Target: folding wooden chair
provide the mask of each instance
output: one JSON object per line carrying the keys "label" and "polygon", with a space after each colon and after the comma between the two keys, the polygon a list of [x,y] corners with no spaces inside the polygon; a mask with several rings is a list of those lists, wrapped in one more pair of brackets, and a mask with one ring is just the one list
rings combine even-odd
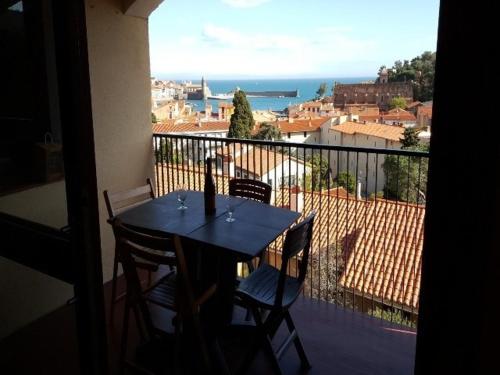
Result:
{"label": "folding wooden chair", "polygon": [[[206,289],[205,292],[196,297],[191,285],[191,281],[180,239],[176,235],[172,239],[157,237],[137,232],[124,226],[118,218],[112,223],[116,235],[118,259],[122,265],[127,284],[120,357],[122,372],[126,365],[147,374],[155,371],[146,370],[148,365],[126,360],[126,352],[128,337],[129,314],[133,310],[142,342],[148,345],[148,352],[161,353],[150,348],[156,343],[160,345],[165,334],[154,326],[147,302],[153,299],[155,303],[176,313],[173,321],[175,329],[175,359],[180,358],[181,346],[181,336],[185,322],[189,321],[198,344],[204,368],[209,371],[211,364],[204,336],[200,322],[199,315],[201,305],[213,295],[216,289],[215,284]],[[162,265],[175,266],[176,272],[170,273],[146,290],[142,289],[138,273],[138,262],[150,262]],[[177,373],[180,368],[180,364],[176,362],[175,367]],[[174,249],[174,254],[165,251],[165,249]]]}
{"label": "folding wooden chair", "polygon": [[[302,291],[307,271],[313,225],[316,212],[313,211],[309,216],[300,223],[288,230],[282,252],[282,262],[279,270],[267,264],[263,263],[253,272],[239,284],[236,295],[242,305],[251,310],[256,326],[257,332],[256,337],[241,366],[238,373],[245,373],[256,355],[259,349],[263,349],[269,359],[276,374],[282,374],[279,363],[279,359],[293,341],[301,361],[302,367],[307,368],[311,367],[290,314],[289,309]],[[283,320],[287,325],[290,334],[277,350],[273,350],[272,341]],[[290,259],[302,253],[298,277],[287,276],[287,267]],[[261,315],[263,311],[269,312],[266,316]]]}
{"label": "folding wooden chair", "polygon": [[[248,198],[266,204],[270,204],[271,199],[272,187],[268,184],[258,180],[246,179],[238,179],[234,178],[229,181],[229,195],[239,197]],[[253,260],[245,262],[248,266],[249,272],[253,272],[255,268],[254,265]],[[264,255],[264,252],[260,255],[258,264],[262,263]]]}
{"label": "folding wooden chair", "polygon": [[[104,191],[104,196],[109,218],[108,221],[111,225],[113,220],[118,214],[156,198],[155,195],[151,179],[148,178],[146,184],[132,189],[116,192]],[[113,265],[111,303],[110,316],[112,320],[114,313],[114,304],[124,297],[124,293],[117,297],[118,256],[117,258],[116,244]],[[138,267],[147,270],[149,283],[151,283],[151,272],[154,272],[158,270],[158,265],[146,263],[142,264],[138,264]],[[116,232],[115,234],[115,243],[116,241]]]}

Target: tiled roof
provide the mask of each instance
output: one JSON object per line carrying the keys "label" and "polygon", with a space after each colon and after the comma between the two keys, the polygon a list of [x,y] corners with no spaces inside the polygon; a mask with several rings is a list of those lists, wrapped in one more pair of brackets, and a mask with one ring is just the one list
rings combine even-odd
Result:
{"label": "tiled roof", "polygon": [[234,162],[234,166],[242,170],[257,176],[262,176],[272,170],[284,164],[285,164],[285,169],[288,169],[288,160],[296,161],[300,164],[303,164],[303,162],[294,158],[290,158],[288,155],[278,152],[270,151],[264,148],[248,145],[248,149],[246,146],[239,143],[229,144],[226,146],[217,150],[217,156],[223,156],[226,160],[229,156]]}
{"label": "tiled roof", "polygon": [[153,124],[153,133],[193,133],[197,132],[199,133],[221,131],[228,131],[229,127],[229,122],[225,121],[207,121],[203,122],[176,123],[175,120],[167,120],[160,123]]}
{"label": "tiled roof", "polygon": [[395,108],[386,113],[384,113],[380,116],[385,120],[394,121],[416,121],[416,117],[411,113],[402,109],[399,108]]}
{"label": "tiled roof", "polygon": [[359,118],[360,121],[374,122],[380,119],[380,115],[376,114],[371,114],[361,115],[360,113]]}
{"label": "tiled roof", "polygon": [[362,224],[356,237],[354,245],[350,252],[346,267],[341,278],[340,283],[361,293],[371,295],[389,304],[394,303],[417,309],[420,287],[422,248],[423,244],[423,225],[425,210],[423,206],[412,205],[399,202],[382,201],[377,203],[371,202],[363,218],[366,222]]}
{"label": "tiled roof", "polygon": [[432,118],[432,106],[420,106],[417,111],[417,115],[423,116],[427,116],[430,118]]}
{"label": "tiled roof", "polygon": [[303,108],[321,108],[323,103],[319,102],[306,102],[302,104]]}
{"label": "tiled roof", "polygon": [[393,141],[399,141],[403,136],[404,128],[397,126],[374,123],[367,123],[365,124],[357,122],[346,122],[339,125],[334,125],[329,129],[334,130],[344,133],[349,134],[361,134],[373,136]]}
{"label": "tiled roof", "polygon": [[289,133],[309,131],[316,131],[320,130],[321,125],[329,119],[329,117],[319,117],[321,118],[305,119],[294,119],[293,122],[285,121],[278,121],[274,123],[277,127],[278,126],[282,133]]}
{"label": "tiled roof", "polygon": [[[356,199],[353,194],[349,194],[343,189],[331,189],[330,194],[307,191],[303,193],[304,204],[303,217],[313,209],[318,209],[313,233],[312,252],[313,259],[337,244],[342,248],[341,256],[346,263],[340,274],[335,277],[334,286],[344,287],[368,298],[373,298],[389,305],[398,305],[417,313],[420,289],[425,206],[380,199],[374,200]],[[188,171],[186,166],[179,165],[169,168],[165,166],[160,174],[159,194],[175,189],[179,180],[189,183],[190,189],[202,190],[204,182],[204,171],[196,166],[190,166]],[[290,189],[279,189],[274,191],[275,206],[288,207],[292,198]],[[215,173],[215,179],[218,193],[227,195],[229,178]],[[282,249],[283,235],[270,246],[275,249]]]}
{"label": "tiled roof", "polygon": [[[312,209],[317,209],[312,246],[313,256],[318,257],[320,252],[333,251],[330,247],[336,244],[341,247],[341,256],[345,261],[345,266],[338,280],[339,285],[368,298],[374,298],[389,305],[400,305],[407,309],[417,312],[420,288],[423,239],[423,224],[425,212],[425,206],[387,200],[374,200],[356,199],[353,194],[346,195],[305,192],[304,197],[304,207],[303,214],[307,215]],[[279,195],[278,205],[289,207],[290,194],[284,189],[284,193]],[[282,245],[282,238],[276,242],[276,248],[280,249]]]}
{"label": "tiled roof", "polygon": [[234,105],[232,103],[224,102],[220,102],[219,104],[218,102],[218,107],[221,108],[234,108]]}
{"label": "tiled roof", "polygon": [[407,104],[406,108],[409,109],[423,105],[422,104],[422,102],[418,101],[414,101],[414,102]]}

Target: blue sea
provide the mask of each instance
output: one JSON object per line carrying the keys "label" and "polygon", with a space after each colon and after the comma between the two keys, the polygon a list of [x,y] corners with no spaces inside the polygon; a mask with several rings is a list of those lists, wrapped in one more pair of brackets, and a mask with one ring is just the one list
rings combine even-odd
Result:
{"label": "blue sea", "polygon": [[[295,98],[248,98],[253,111],[254,110],[266,110],[281,111],[291,104],[300,103],[314,98],[319,87],[322,82],[327,83],[327,95],[331,95],[332,86],[334,82],[345,83],[357,83],[369,80],[375,80],[376,77],[353,77],[349,78],[323,78],[301,79],[270,79],[240,80],[211,80],[206,78],[208,86],[213,94],[224,94],[233,90],[237,87],[244,91],[273,91],[277,90],[282,91],[286,91],[299,90],[299,97]],[[190,100],[189,102],[193,104],[196,111],[204,111],[204,104],[202,100]],[[218,110],[217,104],[220,100],[208,100],[212,105],[214,113]],[[200,83],[200,81],[193,81],[193,83]]]}

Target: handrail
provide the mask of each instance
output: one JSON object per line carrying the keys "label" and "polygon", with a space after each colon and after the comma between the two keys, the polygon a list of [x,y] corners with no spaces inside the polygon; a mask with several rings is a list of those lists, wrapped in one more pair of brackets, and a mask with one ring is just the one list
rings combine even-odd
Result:
{"label": "handrail", "polygon": [[361,147],[347,146],[331,145],[315,143],[311,144],[280,141],[274,141],[250,139],[243,139],[222,137],[195,136],[191,135],[168,133],[153,133],[153,137],[176,139],[183,139],[203,141],[211,141],[231,143],[239,143],[252,144],[266,146],[273,146],[290,148],[291,147],[319,150],[344,151],[369,153],[406,156],[411,157],[429,157],[431,153],[424,151],[419,151],[395,149]]}

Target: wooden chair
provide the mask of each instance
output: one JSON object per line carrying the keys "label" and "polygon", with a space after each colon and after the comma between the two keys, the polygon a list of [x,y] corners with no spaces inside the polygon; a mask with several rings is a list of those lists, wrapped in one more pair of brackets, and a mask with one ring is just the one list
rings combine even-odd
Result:
{"label": "wooden chair", "polygon": [[[176,338],[174,360],[180,358],[181,349],[181,334],[183,330],[183,324],[188,320],[192,324],[193,330],[199,345],[199,351],[205,369],[210,369],[210,362],[207,348],[199,319],[200,306],[213,295],[216,289],[215,283],[197,298],[194,293],[184,254],[179,237],[175,235],[172,239],[153,236],[137,232],[124,226],[118,218],[113,221],[113,228],[116,235],[118,259],[122,265],[127,284],[120,357],[122,372],[126,365],[146,373],[153,373],[162,367],[154,366],[155,371],[148,370],[144,364],[126,360],[126,352],[128,337],[129,314],[132,309],[135,316],[142,342],[142,352],[146,354],[157,353],[164,359],[166,352],[154,348],[161,347],[165,334],[154,326],[147,302],[153,298],[156,302],[161,301],[161,306],[175,312],[176,316],[173,320]],[[142,289],[138,273],[138,262],[150,262],[162,265],[175,266],[177,272],[173,271],[145,291]],[[180,363],[175,363],[176,373],[180,368]],[[175,249],[173,253],[164,251],[169,248]]]}
{"label": "wooden chair", "polygon": [[[239,197],[247,198],[261,202],[266,204],[270,204],[272,191],[272,187],[268,184],[261,181],[249,179],[231,179],[229,182],[229,195]],[[246,262],[249,269],[249,272],[253,272],[255,268],[252,260]],[[259,258],[259,264],[262,263],[264,254],[263,252]]]}
{"label": "wooden chair", "polygon": [[[302,291],[307,271],[313,225],[316,212],[314,210],[307,218],[287,231],[282,253],[282,262],[279,270],[265,263],[260,266],[246,278],[242,280],[236,292],[236,296],[240,300],[241,304],[251,310],[257,329],[256,337],[240,368],[239,373],[245,373],[261,346],[270,360],[275,374],[282,374],[279,363],[279,359],[289,346],[293,342],[300,358],[302,367],[306,369],[311,367],[290,314],[289,309]],[[289,331],[289,335],[276,352],[273,348],[271,342],[284,319]],[[290,259],[298,255],[302,253],[298,277],[287,276],[287,267]],[[264,319],[261,311],[268,311]]]}
{"label": "wooden chair", "polygon": [[[155,199],[155,195],[151,179],[148,178],[145,185],[127,190],[115,192],[110,192],[106,190],[103,192],[109,217],[108,222],[112,224],[113,219],[119,214],[134,207]],[[115,245],[115,252],[113,264],[112,287],[110,316],[112,320],[114,313],[114,304],[122,298],[124,297],[124,293],[117,297],[117,286],[118,264],[117,250]],[[148,270],[148,275],[149,283],[151,283],[151,272],[158,271],[158,265],[145,263],[138,265],[139,267]],[[115,242],[116,244],[116,232],[115,234]]]}

